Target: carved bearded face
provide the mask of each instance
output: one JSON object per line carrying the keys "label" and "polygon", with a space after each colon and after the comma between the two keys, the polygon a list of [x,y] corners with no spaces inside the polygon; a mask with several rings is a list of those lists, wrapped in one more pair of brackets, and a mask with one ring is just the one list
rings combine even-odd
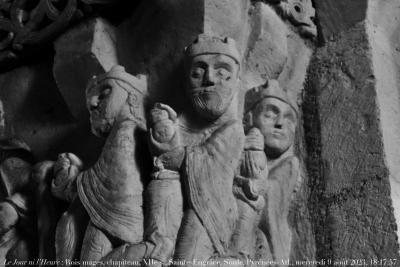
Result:
{"label": "carved bearded face", "polygon": [[111,79],[107,79],[96,86],[91,88],[87,93],[87,104],[89,111],[90,115],[90,119],[92,131],[96,136],[103,137],[107,136],[111,130],[114,124],[126,106],[127,102],[128,93],[123,89],[117,85],[115,81]]}
{"label": "carved bearded face", "polygon": [[264,136],[265,150],[267,157],[272,159],[278,157],[288,150],[294,141],[296,124],[296,115],[292,108],[286,103],[278,99],[269,97],[264,99],[255,107],[253,121],[255,127],[259,128],[263,136]]}
{"label": "carved bearded face", "polygon": [[191,63],[189,73],[189,80],[188,93],[193,106],[198,114],[208,120],[215,120],[225,113],[231,103],[232,99],[238,88],[238,76],[239,66],[234,59],[228,56],[219,54],[207,54],[194,57]]}

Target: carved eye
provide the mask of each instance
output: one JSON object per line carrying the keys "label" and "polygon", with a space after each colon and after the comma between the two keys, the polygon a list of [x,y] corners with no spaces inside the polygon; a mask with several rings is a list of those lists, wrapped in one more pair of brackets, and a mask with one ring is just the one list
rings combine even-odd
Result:
{"label": "carved eye", "polygon": [[231,71],[230,73],[227,69],[223,68],[218,68],[216,73],[218,77],[222,78],[220,79],[229,80],[231,77]]}
{"label": "carved eye", "polygon": [[301,13],[302,11],[301,7],[299,5],[295,5],[294,8],[294,9],[297,13]]}
{"label": "carved eye", "polygon": [[277,113],[271,110],[267,110],[269,111],[266,111],[263,113],[264,117],[269,119],[271,118],[273,119],[277,117]]}
{"label": "carved eye", "polygon": [[99,100],[101,100],[108,96],[111,92],[111,88],[107,88],[103,90],[99,96]]}
{"label": "carved eye", "polygon": [[197,67],[193,69],[191,75],[194,78],[199,78],[203,77],[205,70],[203,68]]}
{"label": "carved eye", "polygon": [[293,112],[290,111],[290,112],[285,113],[285,114],[284,118],[288,121],[292,123],[295,123],[295,114],[294,116]]}

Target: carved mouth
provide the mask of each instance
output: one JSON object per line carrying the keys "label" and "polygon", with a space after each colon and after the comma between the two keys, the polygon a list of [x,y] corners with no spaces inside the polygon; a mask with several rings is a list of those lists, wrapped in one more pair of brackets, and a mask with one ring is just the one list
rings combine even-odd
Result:
{"label": "carved mouth", "polygon": [[214,86],[209,86],[211,87],[204,87],[194,88],[192,91],[193,94],[207,93],[214,92],[218,91],[218,88]]}
{"label": "carved mouth", "polygon": [[285,133],[283,131],[279,131],[275,130],[276,131],[273,131],[272,135],[274,136],[272,137],[278,138],[280,139],[285,138]]}
{"label": "carved mouth", "polygon": [[317,29],[314,25],[310,25],[306,23],[300,23],[299,26],[298,26],[301,33],[312,37],[316,37],[317,33]]}

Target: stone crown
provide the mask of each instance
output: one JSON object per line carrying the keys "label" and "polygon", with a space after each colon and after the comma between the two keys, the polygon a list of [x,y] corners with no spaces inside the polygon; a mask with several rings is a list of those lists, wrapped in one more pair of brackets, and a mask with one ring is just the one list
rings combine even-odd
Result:
{"label": "stone crown", "polygon": [[223,38],[212,36],[205,34],[200,34],[191,45],[185,48],[185,52],[186,56],[192,58],[196,56],[207,54],[222,54],[230,57],[236,61],[240,66],[241,57],[236,45],[236,43],[234,39],[227,37]]}
{"label": "stone crown", "polygon": [[274,80],[269,80],[267,83],[261,86],[253,88],[246,92],[245,101],[245,113],[247,113],[257,106],[256,105],[266,98],[275,98],[280,100],[286,103],[291,106],[291,107],[295,112],[298,116],[299,109],[298,111],[298,106],[295,102],[291,100],[287,93],[279,85],[278,81]]}
{"label": "stone crown", "polygon": [[140,77],[136,77],[126,72],[124,67],[119,65],[114,65],[110,71],[101,75],[97,76],[93,76],[89,82],[86,90],[87,92],[91,89],[99,84],[103,81],[109,79],[117,80],[123,83],[129,85],[121,87],[129,93],[133,93],[138,92],[142,94],[147,94],[143,90],[146,86],[145,81]]}

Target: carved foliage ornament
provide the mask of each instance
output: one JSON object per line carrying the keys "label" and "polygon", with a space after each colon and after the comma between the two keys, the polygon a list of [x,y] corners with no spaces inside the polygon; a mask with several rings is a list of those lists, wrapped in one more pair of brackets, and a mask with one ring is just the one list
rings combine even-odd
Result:
{"label": "carved foliage ornament", "polygon": [[48,43],[54,39],[68,27],[73,22],[83,17],[90,9],[90,5],[115,3],[113,1],[63,0],[0,0],[0,68],[4,68],[9,63],[20,59],[25,55],[28,48],[31,48]]}

